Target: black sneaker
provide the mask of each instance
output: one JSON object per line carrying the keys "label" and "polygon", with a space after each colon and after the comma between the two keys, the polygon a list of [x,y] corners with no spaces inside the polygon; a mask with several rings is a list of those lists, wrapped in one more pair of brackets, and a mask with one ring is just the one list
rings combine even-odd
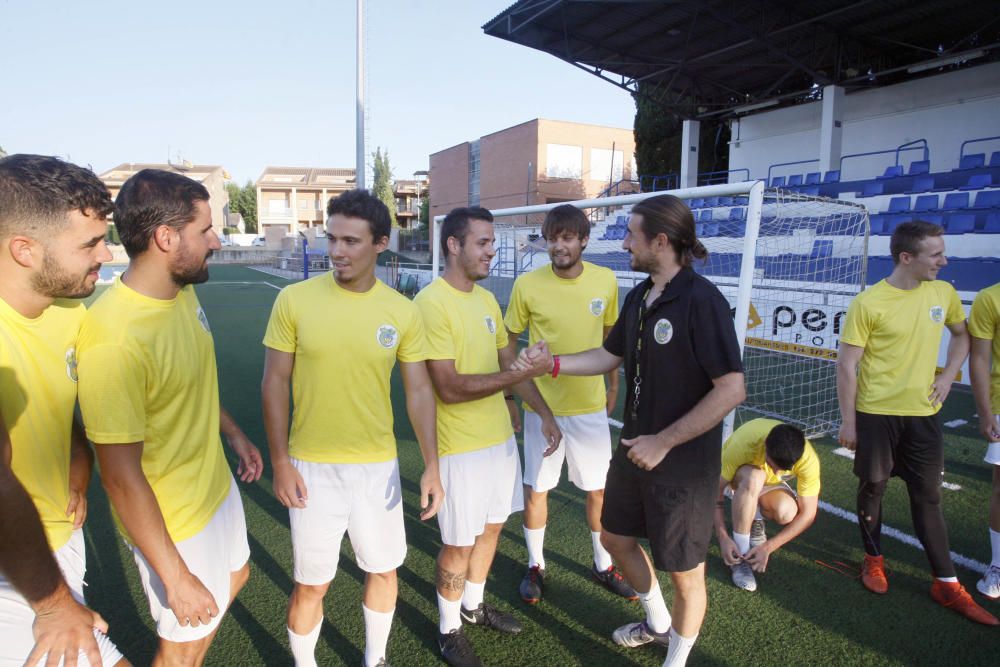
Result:
{"label": "black sneaker", "polygon": [[543,594],[545,571],[538,566],[532,566],[527,571],[519,585],[519,592],[523,601],[530,604],[537,604],[541,599]]}
{"label": "black sneaker", "polygon": [[639,597],[637,593],[626,581],[613,564],[609,569],[602,571],[598,570],[596,565],[592,565],[592,575],[595,580],[614,594],[629,600],[637,600]]}
{"label": "black sneaker", "polygon": [[445,634],[438,633],[438,642],[442,657],[446,663],[454,667],[482,667],[482,663],[475,653],[473,648],[460,627]]}
{"label": "black sneaker", "polygon": [[463,623],[491,628],[507,634],[519,634],[522,630],[522,626],[513,615],[503,612],[488,604],[482,602],[475,610],[469,610],[462,606],[461,611],[461,618]]}

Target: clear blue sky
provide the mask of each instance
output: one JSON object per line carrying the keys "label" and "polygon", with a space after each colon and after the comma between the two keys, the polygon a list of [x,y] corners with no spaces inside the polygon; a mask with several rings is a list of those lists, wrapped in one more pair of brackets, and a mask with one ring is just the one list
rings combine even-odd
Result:
{"label": "clear blue sky", "polygon": [[[355,158],[355,1],[349,0],[212,1],[0,0],[0,145],[9,152],[56,154],[102,171],[123,162],[164,162],[169,150],[195,163],[221,164],[240,182],[257,177],[265,165],[353,167]],[[429,153],[537,117],[631,127],[635,107],[628,93],[549,55],[484,35],[480,26],[511,4],[511,0],[367,0],[369,149],[387,147],[396,178],[409,178],[415,170],[426,169]]]}

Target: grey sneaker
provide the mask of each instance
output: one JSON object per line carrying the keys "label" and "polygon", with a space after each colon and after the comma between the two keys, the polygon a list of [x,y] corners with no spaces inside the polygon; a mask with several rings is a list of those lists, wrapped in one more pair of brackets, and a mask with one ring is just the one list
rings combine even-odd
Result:
{"label": "grey sneaker", "polygon": [[990,565],[983,577],[977,583],[977,588],[981,594],[992,600],[1000,599],[1000,567]]}
{"label": "grey sneaker", "polygon": [[757,586],[754,574],[750,565],[746,561],[742,561],[732,566],[732,582],[739,588],[751,592],[755,591]]}
{"label": "grey sneaker", "polygon": [[667,647],[669,640],[669,630],[662,633],[653,632],[648,626],[645,620],[624,625],[616,629],[612,635],[612,640],[618,645],[633,648],[653,643]]}
{"label": "grey sneaker", "polygon": [[750,539],[749,541],[751,549],[761,545],[765,542],[767,538],[765,530],[765,522],[761,519],[755,519],[752,523],[750,533]]}

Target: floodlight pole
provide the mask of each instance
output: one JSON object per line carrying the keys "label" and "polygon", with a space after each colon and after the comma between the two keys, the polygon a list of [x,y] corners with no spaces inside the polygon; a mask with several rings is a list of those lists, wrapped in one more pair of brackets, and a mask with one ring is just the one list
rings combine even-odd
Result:
{"label": "floodlight pole", "polygon": [[357,64],[356,83],[357,94],[356,115],[356,188],[365,190],[366,170],[366,157],[364,133],[365,128],[364,81],[365,72],[364,51],[364,13],[363,0],[357,0],[357,24],[356,35],[357,49],[356,60]]}

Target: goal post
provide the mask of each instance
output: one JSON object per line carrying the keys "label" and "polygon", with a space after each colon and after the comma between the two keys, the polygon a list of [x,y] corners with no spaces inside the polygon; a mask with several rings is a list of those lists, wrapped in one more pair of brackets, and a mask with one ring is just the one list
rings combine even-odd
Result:
{"label": "goal post", "polygon": [[[631,206],[650,197],[669,193],[686,201],[694,212],[698,237],[710,252],[707,261],[696,261],[693,268],[715,284],[730,303],[746,375],[747,399],[737,412],[726,418],[726,435],[735,423],[765,415],[799,426],[812,438],[834,431],[840,422],[835,383],[835,361],[841,323],[848,303],[864,287],[868,232],[868,213],[858,204],[766,188],[762,180],[493,210],[497,253],[488,276],[481,284],[495,294],[502,307],[506,308],[515,278],[550,262],[540,232],[546,212],[566,203],[582,209],[592,221],[591,235],[583,259],[613,269],[623,295],[647,275],[633,270],[621,245]],[[432,226],[432,276],[438,276],[441,264],[439,235],[444,216],[435,216]]]}

